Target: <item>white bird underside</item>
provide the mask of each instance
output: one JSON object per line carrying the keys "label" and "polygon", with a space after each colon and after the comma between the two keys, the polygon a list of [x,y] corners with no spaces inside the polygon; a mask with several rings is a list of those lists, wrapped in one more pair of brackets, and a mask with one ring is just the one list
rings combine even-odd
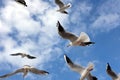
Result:
{"label": "white bird underside", "polygon": [[62,13],[68,14],[69,13],[65,11],[66,9],[71,7],[71,4],[69,2],[66,6],[61,0],[55,0],[55,3],[59,6],[59,10],[56,10]]}
{"label": "white bird underside", "polygon": [[66,5],[65,5],[59,8],[61,9],[57,10],[57,11],[61,11],[60,12],[64,11],[68,8],[70,8],[70,3]]}
{"label": "white bird underside", "polygon": [[89,67],[85,68],[79,65],[73,63],[70,59],[70,58],[65,55],[64,54],[64,58],[66,62],[70,68],[72,70],[79,73],[80,75],[81,73],[81,76],[80,80],[85,80],[83,79],[87,78],[87,80],[97,80],[97,78],[91,75],[90,71],[93,69],[94,64],[93,63],[91,64],[92,63],[88,64],[88,66]]}

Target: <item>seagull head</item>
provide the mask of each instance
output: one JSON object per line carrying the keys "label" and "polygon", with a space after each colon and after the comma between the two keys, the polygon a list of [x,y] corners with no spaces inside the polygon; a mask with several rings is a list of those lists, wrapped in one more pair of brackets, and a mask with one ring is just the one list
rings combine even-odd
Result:
{"label": "seagull head", "polygon": [[28,65],[24,65],[23,68],[27,68],[27,69],[32,67]]}

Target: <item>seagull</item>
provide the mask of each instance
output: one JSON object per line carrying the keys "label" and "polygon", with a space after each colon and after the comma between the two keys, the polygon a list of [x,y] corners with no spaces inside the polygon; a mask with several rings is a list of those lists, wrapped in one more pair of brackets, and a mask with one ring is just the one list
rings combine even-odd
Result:
{"label": "seagull", "polygon": [[111,76],[112,80],[120,80],[120,76],[117,75],[111,68],[110,64],[108,63],[107,62],[107,67],[106,71],[109,76]]}
{"label": "seagull", "polygon": [[80,74],[81,74],[80,80],[85,80],[83,79],[87,78],[87,80],[97,80],[97,78],[96,77],[91,75],[90,71],[92,71],[94,66],[94,64],[93,63],[89,63],[87,67],[86,68],[79,65],[73,63],[67,55],[65,53],[64,58],[66,62],[70,68],[71,69],[74,71],[79,73]]}
{"label": "seagull", "polygon": [[35,74],[41,75],[45,75],[49,74],[49,72],[42,70],[37,69],[28,65],[24,65],[23,68],[18,69],[15,71],[11,73],[10,73],[0,76],[0,78],[6,78],[15,74],[19,73],[23,73],[23,79],[27,74],[29,72],[31,72]]}
{"label": "seagull", "polygon": [[81,32],[79,37],[74,34],[70,32],[66,31],[60,23],[58,20],[57,25],[58,29],[58,33],[62,38],[70,40],[70,42],[67,46],[67,47],[72,46],[89,46],[91,44],[95,44],[95,42],[91,42],[89,37],[85,32]]}
{"label": "seagull", "polygon": [[22,58],[26,57],[30,59],[35,59],[36,57],[30,55],[25,53],[17,53],[13,54],[9,54],[12,56],[19,56],[19,54]]}
{"label": "seagull", "polygon": [[56,11],[66,14],[68,14],[68,12],[64,10],[71,7],[71,4],[69,3],[65,5],[61,0],[55,0],[55,3],[58,5],[60,9]]}
{"label": "seagull", "polygon": [[26,0],[14,0],[17,2],[27,7],[27,5],[25,1]]}

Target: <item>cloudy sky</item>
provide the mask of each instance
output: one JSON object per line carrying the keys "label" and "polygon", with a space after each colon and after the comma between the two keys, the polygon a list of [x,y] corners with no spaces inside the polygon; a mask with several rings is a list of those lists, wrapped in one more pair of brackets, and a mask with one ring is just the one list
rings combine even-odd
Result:
{"label": "cloudy sky", "polygon": [[[55,4],[54,0],[26,0],[28,7],[24,7],[23,5],[17,3],[13,0],[0,0],[0,56],[0,75],[6,74],[11,72],[17,69],[22,67],[24,65],[30,65],[35,67],[39,69],[47,70],[50,74],[46,76],[41,76],[33,74],[28,74],[25,78],[25,80],[79,80],[80,75],[78,73],[71,71],[65,62],[64,59],[63,55],[66,54],[75,62],[83,66],[87,66],[88,62],[93,62],[95,65],[94,69],[91,73],[95,76],[100,80],[111,80],[111,78],[107,75],[105,70],[106,68],[106,63],[109,62],[114,70],[118,73],[120,72],[120,63],[117,61],[120,61],[120,47],[119,49],[120,43],[120,0],[64,0],[65,3],[69,3],[69,2],[73,5],[67,10],[69,14],[69,15],[62,14],[56,11],[59,7]],[[91,40],[95,42],[96,44],[90,46],[84,47],[66,47],[66,46],[69,42],[69,41],[62,39],[58,34],[56,24],[58,20],[59,20],[66,30],[70,31],[79,36],[80,32],[85,32],[90,36]],[[11,57],[10,54],[15,53],[17,52],[22,52],[37,56],[37,59],[31,60],[26,59],[28,58],[21,59],[21,57]],[[22,74],[19,74],[6,78],[6,80],[19,80],[23,79]]]}

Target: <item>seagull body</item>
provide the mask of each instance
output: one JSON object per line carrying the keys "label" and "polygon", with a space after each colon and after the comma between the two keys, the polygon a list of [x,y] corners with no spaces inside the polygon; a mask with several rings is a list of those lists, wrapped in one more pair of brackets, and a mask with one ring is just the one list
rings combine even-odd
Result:
{"label": "seagull body", "polygon": [[80,75],[81,73],[81,77],[80,80],[85,80],[83,79],[87,78],[87,80],[97,80],[97,78],[91,75],[90,71],[94,70],[93,69],[94,65],[93,63],[89,63],[87,67],[85,68],[79,65],[73,63],[70,59],[70,58],[65,55],[64,54],[64,58],[66,62],[70,68],[71,69],[74,71],[79,73]]}
{"label": "seagull body", "polygon": [[30,59],[35,59],[36,57],[30,55],[25,53],[16,53],[14,54],[9,54],[12,56],[21,56],[22,58],[26,57]]}
{"label": "seagull body", "polygon": [[35,68],[28,65],[25,65],[24,67],[15,71],[11,73],[0,76],[0,78],[5,78],[13,75],[19,73],[23,73],[23,77],[24,77],[29,73],[27,72],[32,72],[32,73],[40,75],[45,75],[50,73],[48,72],[43,70],[39,70]]}
{"label": "seagull body", "polygon": [[17,2],[27,7],[27,5],[25,1],[26,0],[14,0]]}
{"label": "seagull body", "polygon": [[112,80],[120,80],[120,76],[118,75],[112,70],[110,65],[108,64],[110,63],[107,63],[107,67],[106,71],[109,76],[111,76]]}
{"label": "seagull body", "polygon": [[65,10],[70,7],[71,7],[71,4],[69,3],[65,5],[61,0],[55,0],[55,3],[58,5],[60,9],[56,11],[66,14],[68,14],[67,10],[66,12]]}
{"label": "seagull body", "polygon": [[70,47],[68,46],[86,46],[91,44],[95,44],[95,42],[91,42],[89,37],[85,32],[81,32],[79,37],[72,33],[66,31],[60,23],[59,20],[57,24],[59,36],[60,35],[62,38],[70,40],[70,43],[66,46]]}

